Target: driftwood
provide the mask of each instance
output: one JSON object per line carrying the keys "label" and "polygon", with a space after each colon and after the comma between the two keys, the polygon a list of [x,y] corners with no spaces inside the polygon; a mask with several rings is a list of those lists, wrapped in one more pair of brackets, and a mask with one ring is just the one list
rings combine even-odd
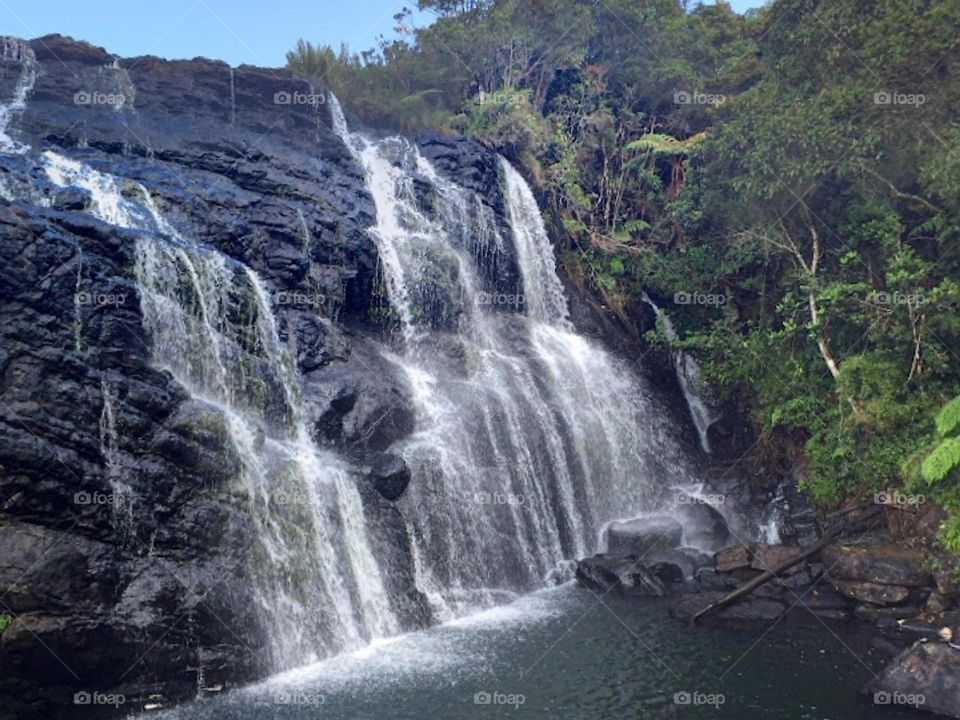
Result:
{"label": "driftwood", "polygon": [[709,613],[723,608],[736,602],[787,570],[821,551],[834,540],[844,531],[871,519],[880,513],[883,509],[879,507],[852,523],[836,525],[828,531],[814,544],[806,548],[802,552],[774,568],[767,570],[741,587],[699,611],[691,619],[691,624],[695,624],[700,618]]}

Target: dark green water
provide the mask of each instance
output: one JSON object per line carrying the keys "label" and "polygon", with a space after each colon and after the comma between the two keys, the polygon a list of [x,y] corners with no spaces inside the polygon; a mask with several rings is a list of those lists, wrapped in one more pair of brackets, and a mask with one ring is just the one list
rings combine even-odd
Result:
{"label": "dark green water", "polygon": [[877,705],[857,692],[887,658],[870,648],[868,630],[842,625],[828,628],[808,614],[808,621],[772,628],[766,622],[744,631],[704,628],[692,630],[669,618],[662,603],[606,596],[599,604],[595,595],[571,585],[519,599],[514,604],[278,676],[266,682],[213,699],[206,699],[158,716],[166,720],[426,719],[525,718],[629,718],[633,719],[708,718],[799,720],[892,720],[917,716]]}

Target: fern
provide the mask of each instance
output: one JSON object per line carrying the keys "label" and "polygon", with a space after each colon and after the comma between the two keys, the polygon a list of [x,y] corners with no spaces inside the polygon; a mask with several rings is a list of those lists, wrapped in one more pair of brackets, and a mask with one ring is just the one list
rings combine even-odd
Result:
{"label": "fern", "polygon": [[927,484],[934,484],[943,481],[955,468],[960,467],[960,436],[946,439],[935,448],[923,462],[922,475]]}
{"label": "fern", "polygon": [[956,432],[960,427],[960,395],[946,404],[937,415],[936,420],[936,427],[938,436],[942,437],[946,437]]}

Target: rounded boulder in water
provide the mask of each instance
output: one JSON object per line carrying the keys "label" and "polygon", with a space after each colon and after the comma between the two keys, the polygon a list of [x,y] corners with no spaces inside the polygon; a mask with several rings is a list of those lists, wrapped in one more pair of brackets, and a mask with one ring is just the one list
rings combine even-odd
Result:
{"label": "rounded boulder in water", "polygon": [[676,519],[667,515],[653,515],[625,521],[616,521],[611,523],[605,531],[607,552],[611,554],[632,554],[643,555],[655,549],[672,549],[680,546],[684,528]]}

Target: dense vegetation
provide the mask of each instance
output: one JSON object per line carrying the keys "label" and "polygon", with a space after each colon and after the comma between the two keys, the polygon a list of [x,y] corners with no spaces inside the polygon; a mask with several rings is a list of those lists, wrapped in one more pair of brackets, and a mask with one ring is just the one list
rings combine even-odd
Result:
{"label": "dense vegetation", "polygon": [[396,16],[401,35],[359,55],[303,42],[289,56],[290,67],[323,80],[367,123],[411,132],[433,129],[481,137],[519,163],[539,187],[561,229],[561,260],[568,275],[600,294],[610,306],[629,318],[645,290],[664,304],[715,387],[750,413],[767,448],[807,459],[805,490],[824,504],[904,484],[937,499],[951,512],[942,536],[960,550],[960,399],[947,404],[960,390],[960,44],[960,0],[778,0],[740,17],[725,4],[689,7],[677,0],[421,0],[420,7],[436,14],[430,26],[410,29],[408,12]]}

